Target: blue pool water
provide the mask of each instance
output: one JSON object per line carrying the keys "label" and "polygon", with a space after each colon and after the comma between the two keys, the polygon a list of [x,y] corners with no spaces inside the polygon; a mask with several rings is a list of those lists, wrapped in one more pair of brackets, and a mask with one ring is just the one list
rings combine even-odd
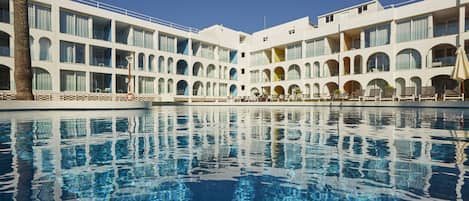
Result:
{"label": "blue pool water", "polygon": [[433,109],[322,108],[203,107],[163,107],[152,110],[131,111],[47,112],[20,112],[0,113],[0,200],[154,200],[235,201],[266,200],[270,201],[337,200],[469,200],[469,111]]}

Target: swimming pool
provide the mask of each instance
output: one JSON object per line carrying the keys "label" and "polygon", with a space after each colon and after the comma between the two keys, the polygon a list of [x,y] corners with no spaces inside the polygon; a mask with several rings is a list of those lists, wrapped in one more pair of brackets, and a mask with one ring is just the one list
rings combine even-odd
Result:
{"label": "swimming pool", "polygon": [[168,107],[145,110],[130,111],[44,112],[18,112],[0,113],[0,200],[90,200],[192,200],[196,201],[251,200],[368,200],[469,199],[469,113],[461,110],[423,109],[296,107],[275,108],[261,107]]}

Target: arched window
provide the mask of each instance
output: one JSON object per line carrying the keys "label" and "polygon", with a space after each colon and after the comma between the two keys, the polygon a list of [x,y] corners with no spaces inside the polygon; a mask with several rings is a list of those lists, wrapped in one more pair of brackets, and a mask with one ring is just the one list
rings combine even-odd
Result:
{"label": "arched window", "polygon": [[399,70],[419,69],[421,69],[421,57],[419,52],[413,49],[405,49],[398,53],[397,58],[396,65],[396,69]]}
{"label": "arched window", "polygon": [[320,68],[320,64],[319,62],[315,62],[313,68],[313,74],[314,78],[319,78],[321,74]]}
{"label": "arched window", "polygon": [[160,73],[164,73],[164,57],[162,56],[159,57],[158,68],[158,72]]}
{"label": "arched window", "polygon": [[0,56],[6,56],[6,57],[10,56],[10,37],[7,33],[0,31]]}
{"label": "arched window", "polygon": [[145,55],[142,53],[140,53],[138,57],[138,68],[141,70],[145,69],[144,68]]}
{"label": "arched window", "polygon": [[169,79],[167,83],[167,92],[168,94],[172,94],[173,92],[173,84],[174,84],[172,79]]}
{"label": "arched window", "polygon": [[389,56],[384,53],[377,53],[370,56],[367,62],[367,72],[386,72],[390,70]]}
{"label": "arched window", "polygon": [[32,79],[33,89],[36,90],[52,90],[52,85],[51,76],[49,72],[41,68],[34,67],[32,68],[33,76],[33,81]]}
{"label": "arched window", "polygon": [[295,64],[296,65],[291,65],[288,69],[288,74],[287,76],[288,80],[297,80],[301,79],[301,71],[299,66]]}
{"label": "arched window", "polygon": [[174,69],[173,64],[174,63],[172,58],[168,58],[168,62],[167,69],[168,74],[172,74],[173,72],[173,67]]}
{"label": "arched window", "polygon": [[154,60],[155,56],[154,55],[150,55],[149,57],[148,64],[148,71],[153,72],[154,70]]}
{"label": "arched window", "polygon": [[51,47],[51,41],[47,38],[41,38],[39,41],[40,49],[39,60],[44,61],[51,61],[51,55],[50,51]]}
{"label": "arched window", "polygon": [[10,68],[6,66],[2,65],[0,65],[0,90],[10,90]]}
{"label": "arched window", "polygon": [[306,63],[305,66],[305,76],[304,74],[305,78],[311,78],[311,64],[310,63]]}
{"label": "arched window", "polygon": [[161,77],[158,81],[158,94],[161,95],[163,94],[165,90],[164,89],[164,85],[165,87],[164,83],[164,79],[162,78]]}

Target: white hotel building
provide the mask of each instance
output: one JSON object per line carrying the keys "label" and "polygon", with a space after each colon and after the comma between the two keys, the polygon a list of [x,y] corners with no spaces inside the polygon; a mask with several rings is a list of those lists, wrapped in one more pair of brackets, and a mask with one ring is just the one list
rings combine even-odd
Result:
{"label": "white hotel building", "polygon": [[[249,96],[258,93],[273,96],[288,96],[299,88],[306,97],[339,91],[351,93],[360,88],[368,92],[373,87],[385,88],[392,85],[399,96],[407,88],[412,87],[420,94],[422,87],[433,86],[437,93],[443,93],[445,89],[457,89],[457,83],[449,78],[454,68],[456,47],[463,46],[469,50],[469,8],[469,0],[419,0],[391,6],[384,6],[375,0],[326,14],[318,17],[318,25],[313,25],[308,17],[303,18],[249,34],[216,25],[200,30],[182,26],[90,0],[36,0],[31,2],[29,13],[31,32],[30,38],[32,63],[34,73],[33,86],[36,94],[45,94],[43,98],[78,99],[85,97],[89,99],[118,100],[127,93],[127,81],[128,67],[131,66],[133,91],[139,100],[166,101],[227,101],[230,97]],[[0,0],[0,81],[1,99],[8,99],[14,91],[13,18],[13,0]],[[134,59],[129,65],[126,58],[130,56]]]}

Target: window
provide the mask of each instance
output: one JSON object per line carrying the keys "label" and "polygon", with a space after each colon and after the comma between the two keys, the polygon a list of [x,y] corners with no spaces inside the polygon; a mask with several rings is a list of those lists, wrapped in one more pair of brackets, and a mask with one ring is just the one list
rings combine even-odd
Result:
{"label": "window", "polygon": [[29,4],[28,11],[28,19],[30,28],[40,29],[42,30],[51,31],[51,10],[50,8],[35,4]]}
{"label": "window", "polygon": [[252,66],[255,66],[266,65],[270,63],[270,59],[266,52],[267,51],[261,51],[259,52],[251,53],[251,60],[250,62]]}
{"label": "window", "polygon": [[87,38],[88,36],[89,38],[89,25],[88,20],[89,20],[87,16],[80,15],[69,12],[64,11],[60,11],[60,29],[61,33],[64,33],[78,36]]}
{"label": "window", "polygon": [[376,53],[369,57],[367,64],[367,72],[382,72],[389,71],[389,66],[390,66],[389,62],[389,58],[386,54],[382,53]]}
{"label": "window", "polygon": [[51,57],[50,52],[51,43],[49,39],[45,38],[41,38],[39,41],[40,49],[39,59],[42,61],[51,61]]}
{"label": "window", "polygon": [[241,69],[241,74],[243,74],[244,76],[245,72],[245,69],[243,69],[245,68]]}
{"label": "window", "polygon": [[139,77],[139,94],[154,94],[154,78],[148,77]]}
{"label": "window", "polygon": [[133,35],[133,45],[139,47],[147,48],[152,49],[153,47],[153,33],[151,32],[140,29],[134,28]]}
{"label": "window", "polygon": [[417,40],[426,39],[428,36],[428,19],[429,18],[426,17],[422,18],[414,19],[398,22],[397,25],[397,42],[403,42]]}
{"label": "window", "polygon": [[368,49],[368,47],[373,47],[385,45],[389,44],[390,40],[390,25],[388,24],[384,24],[386,25],[381,25],[369,28],[365,30],[365,45]]}
{"label": "window", "polygon": [[295,44],[291,44],[287,46],[287,56],[286,60],[292,60],[301,59],[302,57],[302,45],[301,43],[297,43]]}
{"label": "window", "polygon": [[110,48],[101,47],[95,46],[91,46],[90,49],[90,65],[104,67],[104,66],[109,67],[111,67],[111,59],[112,49]]}
{"label": "window", "polygon": [[246,90],[245,89],[245,85],[242,85],[241,88],[242,91]]}
{"label": "window", "polygon": [[329,23],[334,21],[334,15],[330,15],[326,16],[326,23]]}
{"label": "window", "polygon": [[245,58],[245,52],[242,52],[241,55],[242,58]]}
{"label": "window", "polygon": [[323,39],[318,39],[316,40],[308,41],[306,44],[306,57],[310,57],[321,56],[325,54],[325,40]]}
{"label": "window", "polygon": [[230,62],[230,51],[227,49],[223,48],[219,48],[218,54],[219,60],[220,61],[228,63]]}
{"label": "window", "polygon": [[435,23],[434,30],[434,36],[436,37],[450,35],[457,34],[459,30],[459,28],[458,19],[449,19],[451,20],[440,21]]}
{"label": "window", "polygon": [[366,11],[367,11],[367,5],[362,5],[364,6],[360,6],[358,9],[358,13],[360,14]]}
{"label": "window", "polygon": [[60,62],[65,63],[77,63],[84,64],[85,62],[85,45],[76,43],[61,41],[60,44]]}
{"label": "window", "polygon": [[6,23],[10,23],[10,5],[9,0],[0,0],[0,22]]}
{"label": "window", "polygon": [[289,35],[291,35],[295,34],[295,29],[291,29],[290,31],[289,29]]}
{"label": "window", "polygon": [[421,57],[418,51],[411,49],[407,49],[398,53],[397,57],[396,66],[397,70],[402,70],[417,69],[421,69]]}
{"label": "window", "polygon": [[60,73],[60,84],[61,90],[62,92],[66,91],[73,92],[81,91],[82,92],[86,91],[86,73],[84,72],[73,71],[61,70]]}
{"label": "window", "polygon": [[263,42],[267,42],[268,41],[268,37],[263,37]]}
{"label": "window", "polygon": [[174,37],[163,34],[160,33],[159,38],[159,50],[168,52],[175,53],[176,51],[175,43],[175,39]]}

